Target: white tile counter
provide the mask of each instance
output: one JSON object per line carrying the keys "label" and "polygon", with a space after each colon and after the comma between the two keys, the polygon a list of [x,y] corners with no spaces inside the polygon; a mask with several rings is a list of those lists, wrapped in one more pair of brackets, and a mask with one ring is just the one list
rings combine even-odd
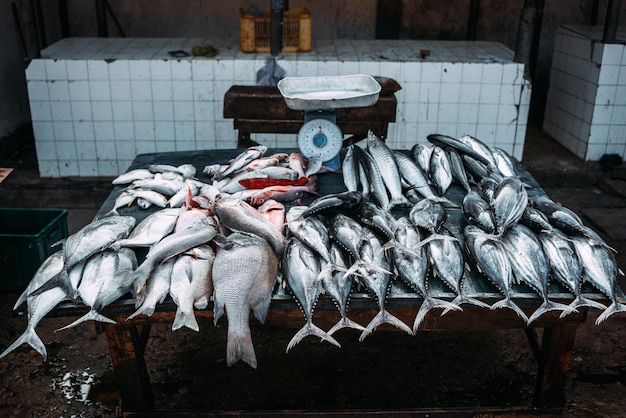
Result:
{"label": "white tile counter", "polygon": [[544,119],[543,130],[580,158],[589,161],[599,160],[603,154],[617,154],[626,159],[626,52],[626,29],[618,31],[616,44],[602,44],[603,26],[562,26],[557,32],[551,70],[550,85]]}
{"label": "white tile counter", "polygon": [[[222,118],[224,93],[234,84],[255,85],[257,70],[264,65],[267,54],[248,54],[240,51],[238,40],[208,41],[203,39],[127,38],[66,38],[43,50],[41,58],[31,62],[26,73],[40,172],[43,177],[76,176],[114,176],[124,172],[137,154],[202,149],[235,148],[237,137],[232,120]],[[428,134],[436,132],[453,136],[470,134],[493,146],[499,146],[518,158],[522,157],[530,96],[530,83],[523,78],[523,65],[512,62],[513,52],[501,44],[490,42],[383,40],[316,40],[310,53],[286,53],[278,62],[290,76],[343,75],[361,73],[393,78],[403,87],[396,95],[398,101],[396,122],[390,124],[387,141],[394,148],[407,149],[417,142],[425,142]],[[211,43],[220,53],[212,59],[194,57],[172,58],[167,52]],[[262,134],[252,138],[271,147],[295,147],[295,136]],[[430,54],[425,60],[420,57],[420,49],[430,49]]]}

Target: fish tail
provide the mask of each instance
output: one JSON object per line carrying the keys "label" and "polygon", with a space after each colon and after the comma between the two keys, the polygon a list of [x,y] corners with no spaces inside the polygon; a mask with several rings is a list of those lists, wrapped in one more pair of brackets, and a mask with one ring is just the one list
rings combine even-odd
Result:
{"label": "fish tail", "polygon": [[32,327],[27,327],[23,334],[12,344],[5,350],[0,355],[0,359],[1,359],[20,346],[25,343],[27,343],[41,355],[44,361],[48,360],[47,359],[47,351],[44,344],[40,338]]}
{"label": "fish tail", "polygon": [[199,326],[195,317],[193,311],[190,313],[183,310],[179,307],[176,312],[174,322],[173,320],[172,329],[173,331],[177,330],[183,327],[186,327],[197,332],[199,331]]}
{"label": "fish tail", "polygon": [[387,204],[385,209],[387,210],[391,210],[397,207],[407,207],[411,206],[411,204],[407,198],[403,195],[400,195],[400,196],[392,198]]}
{"label": "fish tail", "polygon": [[345,328],[349,328],[356,329],[361,331],[365,331],[367,329],[366,328],[354,321],[346,317],[344,317],[338,321],[327,333],[328,335],[332,335],[333,334],[339,330]]}
{"label": "fish tail", "polygon": [[92,320],[105,323],[116,324],[116,322],[100,314],[95,310],[93,309],[81,317],[70,324],[56,330],[54,331],[56,332],[68,329],[87,321]]}
{"label": "fish tail", "polygon": [[[585,298],[581,295],[579,295],[570,303],[570,307],[576,310],[580,307],[586,307],[599,309],[604,310],[606,309],[606,306],[599,302],[594,301],[590,299]],[[563,318],[571,312],[563,311],[559,317]]]}
{"label": "fish tail", "polygon": [[[451,303],[455,305],[459,306],[462,304],[469,304],[484,308],[490,308],[490,305],[479,300],[478,299],[461,294],[459,294]],[[442,314],[443,315],[448,312],[451,308],[446,308]]]}
{"label": "fish tail", "polygon": [[138,307],[138,308],[134,313],[129,316],[128,316],[126,320],[130,320],[136,317],[141,314],[148,315],[146,316],[150,316],[154,313],[155,309],[154,305],[147,304],[145,303]]}
{"label": "fish tail", "polygon": [[339,342],[325,331],[310,322],[307,322],[292,338],[289,343],[287,347],[286,352],[287,352],[303,339],[307,336],[312,335],[316,336],[339,347],[340,347]]}
{"label": "fish tail", "polygon": [[508,296],[506,298],[493,304],[491,307],[492,310],[506,308],[513,310],[520,318],[524,320],[524,322],[528,323],[528,319],[527,315],[523,312],[519,306],[512,301]]}
{"label": "fish tail", "polygon": [[257,369],[257,360],[252,340],[251,334],[249,329],[240,332],[228,331],[227,344],[227,364],[229,367],[241,360],[248,364],[251,368]]}
{"label": "fish tail", "polygon": [[449,302],[444,300],[439,299],[430,297],[426,297],[419,310],[414,321],[413,328],[413,333],[416,333],[420,325],[423,321],[426,315],[431,309],[438,308],[443,308],[444,310],[441,315],[443,315],[451,310],[462,311],[462,308],[453,302]]}
{"label": "fish tail", "polygon": [[616,301],[613,301],[613,302],[610,306],[606,308],[602,314],[596,319],[595,324],[598,325],[600,324],[607,319],[612,315],[619,312],[626,312],[626,305],[620,303]]}
{"label": "fish tail", "polygon": [[564,312],[570,313],[577,312],[575,309],[570,306],[559,303],[554,302],[546,299],[542,305],[528,318],[527,324],[531,323],[545,313],[551,311],[556,310],[560,310]]}
{"label": "fish tail", "polygon": [[383,308],[370,322],[366,328],[361,334],[358,341],[362,341],[377,328],[380,324],[386,323],[394,326],[406,332],[411,335],[413,335],[413,331],[406,324],[396,317],[385,310]]}
{"label": "fish tail", "polygon": [[266,296],[259,300],[254,304],[250,306],[256,319],[262,324],[265,322],[269,309],[271,302],[271,295],[267,294]]}

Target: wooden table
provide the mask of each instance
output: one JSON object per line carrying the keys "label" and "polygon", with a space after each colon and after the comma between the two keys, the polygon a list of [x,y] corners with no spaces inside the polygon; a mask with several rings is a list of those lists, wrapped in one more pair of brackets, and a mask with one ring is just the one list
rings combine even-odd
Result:
{"label": "wooden table", "polygon": [[[548,312],[529,326],[509,309],[492,310],[465,305],[462,312],[452,311],[441,317],[439,310],[430,311],[418,331],[493,330],[524,329],[538,365],[532,405],[497,410],[498,414],[514,413],[543,414],[558,414],[565,402],[564,390],[577,328],[586,319],[586,309],[559,319],[560,312]],[[125,320],[135,309],[133,300],[122,300],[105,308],[102,313],[117,321],[116,325],[98,324],[106,335],[124,412],[128,416],[141,416],[148,411],[154,416],[155,404],[143,352],[148,344],[151,324],[173,323],[176,305],[168,298],[151,317],[140,316],[129,321]],[[138,155],[129,169],[145,167],[155,163],[178,165],[185,163],[194,164],[198,170],[198,177],[203,179],[202,170],[208,164],[224,162],[238,154],[241,150],[217,150],[213,151],[195,151]],[[301,312],[288,290],[276,287],[265,325],[298,329],[304,324]],[[393,283],[386,305],[388,310],[406,323],[412,324],[423,298],[398,280]],[[465,294],[480,299],[489,304],[502,299],[501,293],[474,269],[467,271],[464,286]],[[350,318],[366,325],[378,312],[376,301],[370,295],[358,293],[351,297]],[[338,321],[339,315],[332,301],[323,295],[315,310],[315,324],[327,330]],[[540,297],[523,285],[514,285],[513,298],[528,316],[541,304]],[[340,174],[323,174],[318,181],[320,194],[343,190]],[[460,238],[464,222],[459,210],[451,210],[447,226]],[[550,283],[550,299],[568,303],[573,297],[556,283]],[[433,296],[451,300],[456,296],[439,281],[430,280]],[[67,316],[83,315],[87,307],[67,304],[57,308],[53,314]],[[100,208],[99,215],[108,212],[124,187],[117,186]],[[128,208],[120,210],[120,214],[131,214],[141,220],[152,211]],[[534,186],[529,195],[545,193],[524,169],[523,181]],[[585,296],[608,304],[607,298],[591,288],[584,287]],[[433,416],[448,416],[451,412],[419,411],[403,412]],[[211,303],[206,310],[196,311],[198,316],[213,317]],[[478,413],[493,413],[493,409],[473,408],[471,417]],[[164,414],[172,417],[172,410]],[[286,347],[275,347],[282,351]],[[343,416],[346,411],[336,413]]]}

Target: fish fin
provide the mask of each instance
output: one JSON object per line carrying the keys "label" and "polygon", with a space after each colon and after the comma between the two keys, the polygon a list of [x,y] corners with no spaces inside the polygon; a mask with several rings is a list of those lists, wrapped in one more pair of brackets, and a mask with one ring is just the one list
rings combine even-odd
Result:
{"label": "fish fin", "polygon": [[225,236],[221,234],[217,234],[212,240],[217,246],[223,249],[228,250],[232,248],[233,244],[232,242],[228,241],[226,237]]}
{"label": "fish fin", "polygon": [[70,324],[56,330],[53,332],[56,332],[68,329],[74,327],[79,324],[87,321],[92,320],[105,323],[116,324],[116,322],[102,315],[95,310],[92,309],[87,313],[75,321]]}
{"label": "fish fin", "polygon": [[506,308],[513,310],[520,318],[524,320],[524,322],[528,323],[528,318],[526,314],[521,310],[518,305],[514,303],[509,297],[504,299],[493,304],[491,307],[492,310]]}
{"label": "fish fin", "polygon": [[34,328],[30,327],[27,327],[23,334],[12,344],[5,350],[0,355],[0,359],[1,359],[20,346],[25,343],[27,343],[41,355],[44,361],[48,360],[47,359],[47,351],[44,344],[40,338],[36,333]]}
{"label": "fish fin", "polygon": [[397,207],[408,207],[413,206],[405,196],[400,196],[390,200],[385,209],[389,211]]}
{"label": "fish fin", "polygon": [[610,306],[606,308],[604,312],[596,319],[595,324],[598,325],[600,324],[607,319],[612,315],[619,312],[626,312],[626,305],[619,303],[615,300]]}
{"label": "fish fin", "polygon": [[439,299],[430,297],[426,297],[423,302],[418,311],[415,318],[412,331],[416,333],[420,325],[423,321],[426,315],[431,309],[438,308],[443,308],[444,310],[443,315],[450,310],[462,311],[462,308],[454,303]]}
{"label": "fish fin", "polygon": [[271,294],[268,294],[267,297],[262,298],[261,300],[257,301],[257,303],[252,305],[251,308],[253,312],[256,319],[262,324],[265,322],[269,309],[271,302]]}
{"label": "fish fin", "polygon": [[150,316],[154,313],[155,309],[155,306],[144,304],[142,304],[134,313],[129,316],[128,316],[126,320],[130,320],[136,317],[141,314],[148,315],[146,316]]}
{"label": "fish fin", "polygon": [[288,344],[286,351],[287,352],[291,349],[298,343],[307,336],[312,335],[316,336],[338,347],[342,347],[341,346],[338,341],[333,337],[323,330],[310,322],[307,322],[292,338]]}
{"label": "fish fin", "polygon": [[194,307],[201,310],[206,309],[206,308],[208,305],[208,297],[207,295],[203,295],[203,296],[194,301]]}
{"label": "fish fin", "polygon": [[197,332],[199,331],[199,326],[195,317],[192,310],[191,314],[185,312],[179,308],[178,308],[175,315],[175,318],[172,325],[172,330],[174,331],[179,329],[183,327],[186,327]]}
{"label": "fish fin", "polygon": [[219,302],[216,298],[214,301],[214,326],[216,326],[218,321],[222,316],[224,313],[224,304]]}
{"label": "fish fin", "polygon": [[252,340],[251,334],[249,329],[239,332],[228,332],[227,341],[227,364],[229,367],[233,365],[238,361],[241,360],[248,364],[251,368],[257,369],[257,360]]}
{"label": "fish fin", "polygon": [[333,334],[339,330],[345,328],[350,328],[362,331],[366,331],[366,328],[352,320],[346,317],[344,317],[338,321],[327,333],[328,335],[332,335]]}
{"label": "fish fin", "polygon": [[28,294],[28,288],[26,288],[20,295],[17,300],[13,308],[13,310],[17,310],[19,306],[27,300]]}
{"label": "fish fin", "polygon": [[528,318],[527,325],[531,323],[537,319],[542,315],[547,312],[555,310],[559,310],[570,313],[577,312],[576,309],[570,306],[548,300],[545,300],[543,304]]}
{"label": "fish fin", "polygon": [[[570,303],[570,307],[576,310],[580,307],[586,307],[599,309],[603,310],[607,309],[605,305],[599,302],[589,299],[585,298],[581,295],[579,295]],[[564,318],[567,314],[572,313],[567,311],[563,311],[559,317],[560,318]]]}
{"label": "fish fin", "polygon": [[44,283],[36,289],[30,292],[27,296],[36,296],[41,294],[48,290],[52,289],[56,287],[60,287],[71,299],[77,299],[79,295],[77,290],[72,285],[67,271],[64,267],[60,272]]}
{"label": "fish fin", "polygon": [[394,326],[406,332],[411,335],[413,335],[413,331],[406,324],[396,317],[383,309],[372,319],[366,328],[361,334],[358,341],[362,341],[377,328],[380,324],[386,323]]}
{"label": "fish fin", "polygon": [[[460,294],[451,303],[458,306],[465,303],[466,304],[471,304],[480,307],[489,309],[491,306],[475,298]],[[446,308],[442,314],[442,315],[446,313],[451,309],[447,308]]]}

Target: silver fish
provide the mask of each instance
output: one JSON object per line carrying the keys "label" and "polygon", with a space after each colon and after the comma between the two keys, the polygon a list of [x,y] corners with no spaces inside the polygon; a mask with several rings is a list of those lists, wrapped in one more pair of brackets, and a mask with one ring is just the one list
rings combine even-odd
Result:
{"label": "silver fish", "polygon": [[154,178],[154,173],[147,169],[135,169],[122,174],[115,178],[112,182],[112,184],[117,185],[129,184],[136,180],[141,179]]}
{"label": "silver fish", "polygon": [[153,246],[152,246],[145,259],[136,270],[126,276],[126,282],[130,285],[134,286],[136,293],[140,292],[151,273],[156,266],[172,257],[187,251],[199,245],[207,243],[213,239],[217,234],[217,226],[213,218],[207,217],[196,223],[191,227],[177,231],[167,236]]}
{"label": "silver fish", "polygon": [[124,281],[125,277],[137,267],[137,260],[134,252],[126,247],[116,251],[105,250],[91,256],[85,264],[81,281],[78,289],[82,302],[90,307],[90,311],[70,324],[61,328],[57,331],[68,329],[86,321],[93,320],[101,322],[114,324],[116,322],[98,313],[101,309],[120,298],[131,290],[130,285]]}
{"label": "silver fish", "polygon": [[475,151],[473,147],[467,144],[472,139],[464,138],[464,141],[452,137],[447,135],[439,134],[431,134],[427,136],[428,141],[435,145],[439,146],[447,151],[453,150],[462,155],[467,155],[484,164],[490,165],[490,160],[486,159],[481,153]]}
{"label": "silver fish", "polygon": [[342,161],[342,175],[343,181],[345,186],[348,191],[357,191],[359,183],[359,170],[358,163],[354,154],[354,149],[355,145],[350,145],[346,150],[344,157]]}
{"label": "silver fish", "polygon": [[493,212],[496,223],[497,231],[500,235],[504,234],[507,230],[517,224],[522,217],[528,203],[528,195],[521,181],[515,177],[507,177],[499,183],[494,192],[492,204]]}
{"label": "silver fish", "polygon": [[404,195],[402,189],[399,170],[393,153],[387,144],[369,130],[367,140],[367,150],[373,158],[380,171],[382,178],[390,196],[389,204],[381,205],[384,209],[389,210],[399,206],[410,206],[410,203]]}
{"label": "silver fish", "polygon": [[47,359],[47,351],[43,342],[36,332],[35,329],[41,320],[62,301],[69,298],[64,290],[56,286],[35,296],[28,296],[29,293],[57,275],[58,275],[63,267],[63,255],[62,251],[58,251],[47,257],[37,270],[26,289],[18,299],[14,308],[16,309],[26,300],[28,320],[25,331],[8,347],[0,354],[0,359],[4,357],[24,343],[28,344],[40,354],[45,362]]}
{"label": "silver fish", "polygon": [[[441,232],[432,237],[425,248],[431,263],[431,267],[436,276],[438,277],[455,292],[457,296],[451,303],[458,306],[462,304],[472,304],[479,307],[489,308],[489,305],[463,293],[462,283],[464,276],[464,270],[465,262],[461,248],[460,242],[456,239],[447,239],[447,237],[454,237],[450,231],[443,227]],[[446,308],[441,315],[447,313],[450,308]],[[445,237],[438,238],[439,235],[444,235]]]}
{"label": "silver fish", "polygon": [[495,221],[493,215],[493,213],[488,203],[482,198],[478,192],[472,190],[464,197],[462,205],[464,215],[470,224],[478,226],[486,232],[489,233],[495,233],[496,229]]}
{"label": "silver fish", "polygon": [[[132,189],[127,189],[126,192],[132,196],[134,196],[138,205],[144,209],[146,209],[151,205],[154,205],[160,208],[166,208],[168,200],[167,197],[160,193],[153,190],[142,189],[138,188],[134,188]],[[142,201],[150,205],[145,205],[140,202]]]}
{"label": "silver fish", "polygon": [[201,245],[177,256],[172,269],[172,274],[169,293],[178,307],[172,327],[172,331],[185,327],[199,332],[199,327],[194,312],[194,306],[199,309],[204,309],[208,304],[208,298],[214,292],[211,277],[211,271],[215,256],[213,250],[207,245]]}
{"label": "silver fish", "polygon": [[179,209],[168,209],[166,208],[149,215],[142,221],[134,227],[127,238],[118,240],[110,246],[111,249],[116,250],[122,247],[148,247],[156,243],[173,231],[179,214]]}
{"label": "silver fish", "polygon": [[604,311],[596,320],[596,324],[600,324],[612,315],[618,312],[626,312],[626,306],[618,301],[616,280],[619,274],[623,274],[618,267],[612,252],[607,246],[594,240],[579,236],[571,236],[570,239],[573,244],[583,267],[584,282],[588,282],[603,293],[611,300],[611,304]]}
{"label": "silver fish", "polygon": [[328,230],[321,220],[315,216],[303,217],[302,214],[307,208],[306,206],[293,206],[288,211],[286,216],[289,233],[297,238],[303,243],[307,245],[320,256],[327,263],[331,262],[329,250],[328,251],[329,241]]}
{"label": "silver fish", "polygon": [[484,164],[484,160],[489,161],[488,167],[491,167],[492,169],[497,166],[497,165],[493,156],[490,148],[483,142],[476,138],[469,135],[464,135],[459,137],[459,141],[467,145],[482,157],[482,161],[476,157],[469,155],[478,161]]}
{"label": "silver fish", "polygon": [[424,174],[430,172],[430,160],[432,153],[433,146],[429,144],[417,143],[411,149],[411,155],[414,161]]}
{"label": "silver fish", "polygon": [[[561,231],[555,229],[549,232],[540,232],[537,236],[548,259],[550,264],[551,277],[566,287],[575,297],[569,306],[575,309],[579,307],[587,307],[598,308],[604,310],[605,306],[599,303],[581,296],[581,288],[583,280],[583,268],[573,244]],[[566,312],[563,312],[561,317],[565,316]]]}
{"label": "silver fish", "polygon": [[248,148],[237,156],[231,161],[226,169],[215,176],[215,179],[219,180],[220,179],[228,176],[244,168],[248,164],[252,161],[261,157],[267,150],[267,146],[259,145]]}
{"label": "silver fish", "polygon": [[450,164],[451,171],[453,180],[458,184],[463,187],[466,193],[471,192],[471,187],[464,166],[462,158],[456,150],[451,148],[446,150]]}
{"label": "silver fish", "polygon": [[359,216],[360,222],[385,236],[388,241],[394,239],[397,226],[396,220],[390,212],[378,206],[371,202],[364,202],[364,203],[360,210]]}
{"label": "silver fish", "polygon": [[409,212],[408,217],[416,226],[423,228],[433,233],[438,231],[441,226],[443,226],[448,218],[448,214],[446,208],[440,203],[427,199],[423,199],[414,205]]}
{"label": "silver fish", "polygon": [[286,249],[282,262],[282,266],[283,276],[294,296],[298,302],[305,317],[306,323],[292,338],[287,346],[287,352],[307,336],[314,335],[339,347],[340,345],[335,339],[317,326],[313,324],[312,318],[315,305],[322,292],[323,286],[321,275],[321,270],[320,261],[316,254],[306,245],[295,238],[291,238],[288,243]]}
{"label": "silver fish", "polygon": [[328,232],[331,239],[335,241],[355,259],[360,259],[360,249],[366,241],[363,228],[359,223],[344,214],[338,213],[330,220]]}
{"label": "silver fish", "polygon": [[413,334],[412,330],[406,324],[386,310],[385,306],[386,296],[393,277],[390,271],[391,267],[385,255],[380,242],[374,233],[368,228],[363,228],[365,237],[365,242],[360,251],[360,259],[363,262],[358,263],[357,275],[367,288],[373,292],[377,300],[379,308],[379,312],[370,322],[360,336],[358,340],[362,341],[376,329],[380,325],[384,323],[392,325],[409,334]]}
{"label": "silver fish", "polygon": [[135,189],[150,190],[158,193],[168,198],[173,196],[181,190],[185,188],[185,184],[183,180],[171,180],[165,179],[161,176],[155,176],[154,178],[137,180],[131,184],[131,190]]}
{"label": "silver fish", "polygon": [[492,147],[491,152],[495,160],[496,166],[502,175],[508,177],[514,177],[518,176],[515,164],[510,154],[498,147]]}
{"label": "silver fish", "polygon": [[188,200],[199,194],[201,189],[200,182],[194,181],[187,179],[185,182],[185,187],[178,191],[178,192],[168,199],[167,204],[170,208],[179,208]]}
{"label": "silver fish", "polygon": [[452,171],[448,155],[441,147],[435,146],[433,149],[429,166],[430,166],[429,176],[437,188],[440,196],[444,196],[452,182]]}
{"label": "silver fish", "polygon": [[560,310],[564,312],[574,312],[575,310],[569,306],[548,300],[548,278],[550,266],[547,258],[538,239],[530,229],[523,225],[517,224],[508,229],[502,238],[509,255],[509,259],[514,274],[517,279],[530,287],[539,294],[544,301],[529,318],[527,323],[529,324],[548,311],[556,310]]}
{"label": "silver fish", "polygon": [[595,238],[589,234],[582,220],[578,215],[568,208],[555,202],[547,196],[535,196],[530,202],[532,206],[546,215],[550,224],[559,229],[568,235],[578,235],[585,236],[589,238]]}
{"label": "silver fish", "polygon": [[355,156],[363,168],[371,191],[381,207],[385,208],[389,207],[390,202],[386,187],[380,169],[375,160],[369,152],[358,147],[355,147]]}
{"label": "silver fish", "polygon": [[513,310],[524,322],[528,323],[528,316],[511,300],[511,286],[513,282],[513,272],[507,251],[502,241],[493,235],[487,234],[479,228],[472,225],[467,225],[464,230],[465,241],[467,250],[474,260],[477,267],[498,290],[504,295],[505,298],[495,303],[491,306],[491,310],[506,308]]}
{"label": "silver fish", "polygon": [[220,221],[220,223],[232,231],[252,233],[268,241],[279,258],[282,254],[286,241],[284,235],[268,220],[259,213],[258,210],[238,198],[234,198],[220,193],[216,198],[214,208],[216,214]]}
{"label": "silver fish", "polygon": [[528,205],[525,210],[519,222],[528,227],[532,230],[540,233],[551,232],[553,228],[548,219],[546,215],[532,206]]}
{"label": "silver fish", "polygon": [[333,242],[330,246],[329,252],[331,257],[331,262],[325,266],[320,274],[322,279],[323,287],[326,293],[335,300],[341,316],[340,320],[328,331],[328,335],[331,335],[343,328],[351,328],[364,331],[365,327],[348,318],[347,315],[348,302],[353,283],[352,277],[343,273],[348,270],[348,263],[345,253],[338,244]]}
{"label": "silver fish", "polygon": [[249,314],[251,309],[259,322],[264,323],[270,306],[272,289],[276,280],[278,269],[278,259],[272,249],[265,240],[247,234],[233,233],[227,237],[230,247],[220,247],[216,254],[212,271],[212,277],[214,289],[214,323],[216,323],[226,311],[228,319],[227,352],[226,359],[229,367],[241,359],[255,369],[257,366],[257,360],[252,341],[251,332],[249,326]]}
{"label": "silver fish", "polygon": [[426,198],[434,200],[437,197],[431,188],[426,174],[410,157],[399,151],[394,151],[394,155],[400,172],[402,177],[412,189],[416,190],[420,195]]}
{"label": "silver fish", "polygon": [[141,314],[150,316],[154,313],[157,304],[162,303],[165,299],[169,292],[170,288],[172,273],[172,268],[177,258],[173,257],[156,266],[151,273],[142,291],[137,294],[136,299],[136,304],[137,310],[126,319],[129,320],[134,318]]}

